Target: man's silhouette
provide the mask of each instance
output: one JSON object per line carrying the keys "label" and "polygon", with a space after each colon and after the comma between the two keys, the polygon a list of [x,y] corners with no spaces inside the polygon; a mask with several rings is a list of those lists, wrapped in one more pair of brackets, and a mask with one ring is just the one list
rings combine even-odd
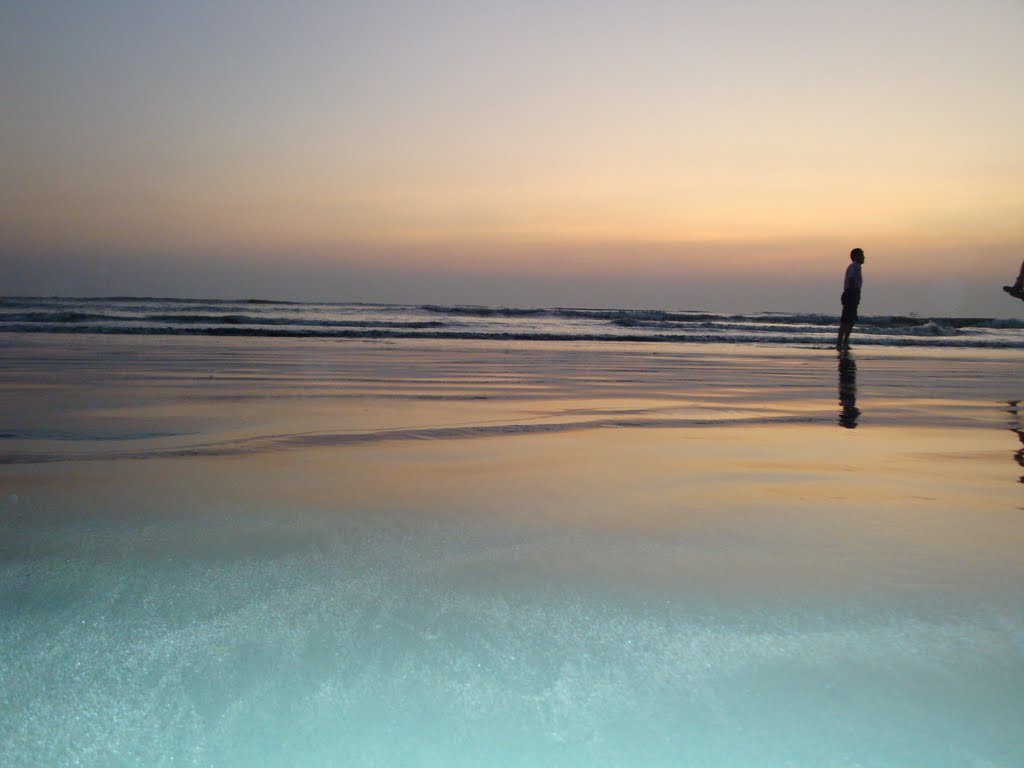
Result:
{"label": "man's silhouette", "polygon": [[836,347],[840,351],[849,349],[849,339],[852,329],[858,318],[857,313],[861,295],[862,280],[861,265],[865,262],[864,251],[859,248],[854,248],[850,254],[851,263],[847,268],[845,275],[843,291],[841,299],[843,306]]}

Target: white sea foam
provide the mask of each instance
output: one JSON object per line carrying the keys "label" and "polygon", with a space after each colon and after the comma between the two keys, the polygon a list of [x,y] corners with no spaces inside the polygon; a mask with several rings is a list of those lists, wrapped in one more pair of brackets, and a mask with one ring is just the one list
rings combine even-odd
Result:
{"label": "white sea foam", "polygon": [[[836,331],[837,316],[805,313],[718,314],[704,311],[628,309],[532,308],[437,305],[416,306],[129,298],[110,299],[0,298],[0,331],[27,333],[68,333],[253,337],[473,339],[555,341],[613,341],[706,344],[711,343],[797,345],[831,344]],[[1007,319],[898,316],[863,316],[857,328],[858,343],[880,346],[944,346],[988,348],[1024,348],[1024,322]]]}

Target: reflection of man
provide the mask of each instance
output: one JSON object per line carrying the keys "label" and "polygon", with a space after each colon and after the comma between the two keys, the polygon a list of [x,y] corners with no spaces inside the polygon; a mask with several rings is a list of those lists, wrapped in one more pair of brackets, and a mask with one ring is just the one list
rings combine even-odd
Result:
{"label": "reflection of man", "polygon": [[852,429],[857,427],[857,420],[861,412],[856,406],[856,364],[854,358],[848,354],[841,354],[839,358],[839,402],[842,407],[837,420],[839,425],[846,428]]}
{"label": "reflection of man", "polygon": [[858,318],[857,313],[861,295],[862,279],[861,266],[865,260],[863,250],[855,247],[850,254],[851,264],[847,267],[841,299],[842,305],[842,311],[836,347],[839,351],[849,349],[849,339],[852,329]]}

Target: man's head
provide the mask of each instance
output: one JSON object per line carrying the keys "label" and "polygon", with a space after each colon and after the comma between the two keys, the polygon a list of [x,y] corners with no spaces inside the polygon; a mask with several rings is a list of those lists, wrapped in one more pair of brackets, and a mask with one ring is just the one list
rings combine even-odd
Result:
{"label": "man's head", "polygon": [[850,259],[860,264],[863,264],[865,260],[864,251],[860,248],[854,248],[850,253]]}

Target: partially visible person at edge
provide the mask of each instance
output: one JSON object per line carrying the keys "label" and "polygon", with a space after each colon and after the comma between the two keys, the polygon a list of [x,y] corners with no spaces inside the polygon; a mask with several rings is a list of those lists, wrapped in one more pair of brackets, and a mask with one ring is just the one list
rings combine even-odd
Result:
{"label": "partially visible person at edge", "polygon": [[850,254],[851,263],[846,270],[841,300],[842,308],[836,350],[849,350],[849,339],[852,329],[858,318],[857,313],[861,296],[862,280],[861,266],[865,260],[864,251],[860,248],[854,248]]}
{"label": "partially visible person at edge", "polygon": [[1022,263],[1021,268],[1016,280],[1012,286],[1004,286],[1002,289],[1012,296],[1019,299],[1024,299],[1024,263]]}

